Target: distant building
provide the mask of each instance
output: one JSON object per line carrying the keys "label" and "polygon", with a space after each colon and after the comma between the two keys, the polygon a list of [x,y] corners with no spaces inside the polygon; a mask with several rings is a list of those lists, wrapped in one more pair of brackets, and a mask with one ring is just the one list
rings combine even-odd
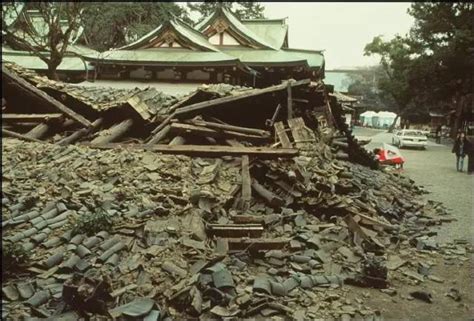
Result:
{"label": "distant building", "polygon": [[[176,18],[172,18],[139,39],[122,47],[100,53],[74,44],[75,55],[67,56],[58,70],[62,73],[74,74],[80,70],[93,72],[94,79],[133,79],[185,83],[193,82],[204,83],[226,83],[262,87],[278,83],[287,78],[321,80],[324,76],[324,55],[319,51],[289,48],[288,37],[288,26],[285,19],[260,19],[240,20],[230,10],[219,6],[214,13],[196,25],[191,26]],[[20,51],[16,48],[5,48],[2,60],[11,61],[23,66],[40,72],[47,70],[46,64],[29,53]],[[81,66],[81,59],[87,61],[87,67]],[[34,15],[34,12],[28,11],[24,15]]]}

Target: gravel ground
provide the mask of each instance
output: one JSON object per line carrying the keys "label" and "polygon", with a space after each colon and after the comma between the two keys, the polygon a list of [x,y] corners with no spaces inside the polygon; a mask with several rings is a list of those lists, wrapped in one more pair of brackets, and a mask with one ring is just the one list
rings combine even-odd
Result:
{"label": "gravel ground", "polygon": [[[406,161],[403,172],[428,191],[427,198],[442,202],[447,208],[451,210],[453,217],[458,220],[449,224],[445,224],[440,227],[438,238],[439,242],[446,242],[455,239],[463,239],[470,240],[474,245],[474,234],[472,230],[474,221],[473,198],[474,176],[466,174],[467,162],[467,158],[465,159],[464,172],[460,173],[456,171],[455,162],[455,156],[451,152],[451,146],[447,145],[439,144],[429,141],[426,150],[406,149],[401,150],[402,155],[405,157]],[[372,141],[366,146],[369,150],[379,146],[382,142],[391,143],[392,135],[385,131],[372,129],[360,128],[356,128],[354,134],[358,137],[371,137]]]}
{"label": "gravel ground", "polygon": [[[385,320],[418,320],[422,321],[443,320],[473,320],[474,310],[474,297],[472,287],[474,276],[474,263],[472,253],[467,261],[456,261],[454,265],[439,257],[438,253],[428,254],[435,264],[433,274],[446,280],[446,282],[439,284],[431,281],[427,281],[415,286],[392,279],[398,293],[395,297],[390,297],[375,290],[367,290],[370,295],[368,301],[369,305],[380,309]],[[442,202],[451,212],[456,221],[442,225],[439,230],[438,241],[447,242],[460,238],[468,240],[473,244],[473,197],[474,177],[466,174],[457,172],[455,166],[455,157],[451,152],[451,144],[447,141],[442,145],[429,141],[426,150],[402,149],[401,153],[406,159],[403,172],[428,191],[426,198]],[[383,143],[391,143],[393,136],[385,131],[356,127],[354,133],[357,137],[373,139],[366,147],[369,151],[379,146]],[[432,294],[434,303],[430,305],[418,300],[409,301],[400,297],[407,296],[409,292],[415,290],[425,290]],[[452,287],[458,289],[462,295],[462,301],[457,303],[445,295]],[[354,289],[354,295],[360,297],[361,289]]]}

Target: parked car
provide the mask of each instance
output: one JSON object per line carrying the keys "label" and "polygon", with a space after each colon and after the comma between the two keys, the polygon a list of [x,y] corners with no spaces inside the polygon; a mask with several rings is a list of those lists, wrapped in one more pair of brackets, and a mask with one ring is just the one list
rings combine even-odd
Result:
{"label": "parked car", "polygon": [[392,138],[392,144],[400,148],[405,147],[417,147],[422,149],[426,148],[427,141],[427,137],[422,131],[418,130],[403,129],[396,132],[396,134]]}

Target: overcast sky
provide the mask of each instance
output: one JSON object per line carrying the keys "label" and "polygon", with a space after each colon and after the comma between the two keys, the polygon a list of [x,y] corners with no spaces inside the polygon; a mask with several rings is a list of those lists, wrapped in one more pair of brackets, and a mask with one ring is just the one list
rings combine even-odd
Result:
{"label": "overcast sky", "polygon": [[277,18],[288,17],[289,31],[289,47],[301,49],[325,49],[326,69],[372,65],[378,62],[377,58],[363,56],[363,47],[372,40],[374,36],[383,35],[388,39],[398,33],[404,35],[413,24],[413,18],[406,13],[411,3],[372,3],[368,2],[362,3],[313,3],[297,2],[289,3],[261,2],[265,7],[265,14],[267,18]]}

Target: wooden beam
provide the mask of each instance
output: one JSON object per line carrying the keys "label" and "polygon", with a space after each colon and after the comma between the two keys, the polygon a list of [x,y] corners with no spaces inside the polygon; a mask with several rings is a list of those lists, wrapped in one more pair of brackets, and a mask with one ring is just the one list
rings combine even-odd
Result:
{"label": "wooden beam", "polygon": [[177,136],[173,138],[168,145],[170,146],[183,145],[184,145],[186,141],[184,137],[180,136]]}
{"label": "wooden beam", "polygon": [[2,121],[9,122],[42,122],[46,120],[53,119],[59,119],[63,117],[64,117],[64,115],[60,113],[37,114],[22,114],[6,113],[2,113],[1,117]]}
{"label": "wooden beam", "polygon": [[266,126],[270,128],[273,127],[276,120],[276,118],[277,118],[281,108],[281,104],[278,104],[273,115],[271,119],[267,119],[265,123]]}
{"label": "wooden beam", "polygon": [[83,137],[94,132],[95,131],[100,127],[103,122],[103,118],[99,118],[93,122],[91,128],[83,128],[74,132],[70,135],[64,138],[57,142],[57,144],[62,145],[66,145],[71,144],[77,141]]}
{"label": "wooden beam", "polygon": [[257,238],[262,236],[264,229],[261,224],[208,224],[207,229],[208,234],[212,236],[227,237],[248,237]]}
{"label": "wooden beam", "polygon": [[86,127],[91,127],[92,125],[87,119],[73,111],[59,101],[54,98],[50,96],[27,81],[10,71],[2,65],[2,73],[8,78],[30,93],[34,96],[43,100],[54,107],[61,112],[65,114],[70,118],[76,121]]}
{"label": "wooden beam", "polygon": [[275,131],[281,143],[283,148],[292,148],[292,144],[286,132],[286,130],[284,125],[282,122],[278,122],[274,124]]}
{"label": "wooden beam", "polygon": [[307,104],[309,103],[309,100],[305,99],[295,98],[291,99],[294,101],[292,102],[297,102]]}
{"label": "wooden beam", "polygon": [[26,136],[9,130],[5,129],[2,128],[2,134],[7,137],[12,137],[27,141],[36,142],[43,142],[41,140]]}
{"label": "wooden beam", "polygon": [[106,144],[114,141],[118,139],[124,135],[133,125],[133,123],[134,123],[132,119],[127,119],[111,127],[100,132],[98,137],[97,137],[91,141],[91,144],[96,145]]}
{"label": "wooden beam", "polygon": [[39,139],[45,136],[50,129],[50,125],[45,122],[42,122],[29,131],[23,136],[32,138],[36,139]]}
{"label": "wooden beam", "polygon": [[242,167],[241,171],[242,183],[242,188],[241,197],[242,201],[241,206],[241,210],[244,212],[248,211],[249,208],[252,195],[251,194],[251,179],[249,167],[249,156],[247,155],[243,155],[242,158]]}
{"label": "wooden beam", "polygon": [[204,145],[178,145],[172,146],[159,144],[155,145],[135,144],[130,144],[110,143],[98,145],[84,143],[81,145],[89,146],[93,148],[104,149],[118,149],[116,148],[131,149],[146,150],[158,152],[165,154],[176,154],[194,156],[221,157],[222,156],[238,156],[247,155],[260,158],[272,159],[281,157],[284,158],[288,158],[298,156],[299,152],[295,149],[279,149],[264,147],[239,147]]}
{"label": "wooden beam", "polygon": [[[176,109],[176,115],[178,118],[191,113],[196,112],[200,112],[204,110],[212,109],[216,107],[223,107],[221,105],[266,94],[275,92],[285,90],[288,86],[285,81],[283,84],[272,86],[266,88],[253,90],[248,93],[238,95],[219,98],[198,103],[182,107]],[[289,88],[310,84],[309,78],[308,79],[290,82]]]}
{"label": "wooden beam", "polygon": [[292,119],[293,117],[293,110],[292,93],[291,82],[288,81],[287,84],[287,105],[288,119]]}
{"label": "wooden beam", "polygon": [[150,133],[155,134],[162,130],[175,116],[175,114],[173,113],[170,115],[159,124],[159,125]]}
{"label": "wooden beam", "polygon": [[165,125],[153,136],[148,141],[146,144],[148,145],[152,145],[157,143],[164,138],[165,138],[170,131],[171,127],[170,125]]}
{"label": "wooden beam", "polygon": [[254,215],[235,215],[230,217],[231,221],[236,224],[264,224],[265,222],[265,216],[261,215],[258,216]]}
{"label": "wooden beam", "polygon": [[263,142],[269,140],[269,137],[265,137],[247,134],[232,131],[224,130],[220,130],[218,131],[210,128],[199,126],[180,123],[171,123],[171,132],[173,132],[181,135],[186,134],[190,134],[197,135],[205,137],[210,137],[217,138],[215,137],[226,138],[237,138],[241,140],[258,141]]}
{"label": "wooden beam", "polygon": [[253,128],[243,127],[230,125],[220,124],[222,123],[211,122],[200,120],[193,119],[185,122],[198,126],[208,127],[209,128],[218,130],[231,131],[240,133],[253,135],[265,137],[270,137],[270,132],[263,130]]}
{"label": "wooden beam", "polygon": [[285,204],[284,200],[267,189],[262,185],[259,183],[254,179],[253,181],[252,179],[252,187],[256,193],[264,199],[269,205],[273,207],[278,208],[284,205]]}

